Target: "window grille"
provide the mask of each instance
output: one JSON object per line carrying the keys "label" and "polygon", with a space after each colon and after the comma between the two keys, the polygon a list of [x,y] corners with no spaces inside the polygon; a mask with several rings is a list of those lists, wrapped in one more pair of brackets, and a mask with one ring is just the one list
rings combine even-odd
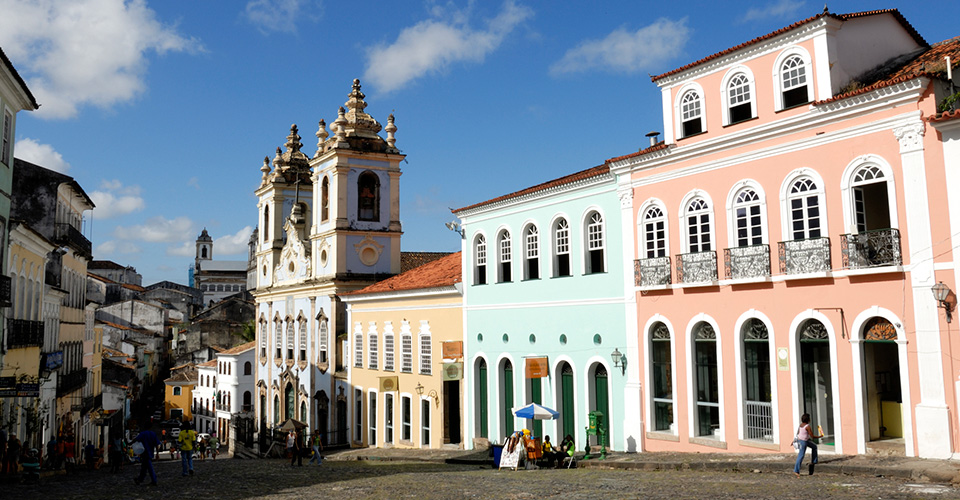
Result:
{"label": "window grille", "polygon": [[307,322],[301,319],[299,327],[299,361],[306,361],[307,339]]}
{"label": "window grille", "polygon": [[420,374],[429,375],[432,373],[432,347],[431,336],[429,332],[422,332],[420,335]]}
{"label": "window grille", "polygon": [[376,329],[376,322],[370,322],[368,333],[368,368],[372,370],[378,369],[378,335]]}
{"label": "window grille", "polygon": [[645,257],[649,258],[666,257],[666,238],[665,217],[662,211],[659,207],[650,207],[646,212],[644,216],[644,223],[643,228]]}
{"label": "window grille", "polygon": [[794,240],[817,238],[821,237],[820,222],[819,189],[815,182],[809,178],[802,178],[795,181],[791,187],[788,197],[791,222],[791,231]]}
{"label": "window grille", "polygon": [[355,326],[355,367],[362,367],[363,351],[363,339],[362,326],[358,321]]}
{"label": "window grille", "polygon": [[278,320],[276,322],[275,340],[276,346],[276,358],[282,358],[282,321]]}
{"label": "window grille", "polygon": [[734,206],[735,220],[735,228],[736,232],[735,239],[738,247],[743,247],[763,244],[761,218],[761,209],[759,196],[754,190],[748,188],[739,192],[736,198]]}
{"label": "window grille", "polygon": [[323,363],[327,362],[328,356],[328,333],[327,318],[321,318],[319,329],[319,346],[320,362]]}
{"label": "window grille", "polygon": [[402,356],[401,365],[401,371],[405,373],[412,373],[412,335],[408,332],[401,332],[401,352]]}
{"label": "window grille", "polygon": [[385,325],[384,340],[384,370],[389,371],[394,371],[394,356],[395,350],[393,329],[391,324]]}
{"label": "window grille", "polygon": [[712,245],[710,233],[711,229],[710,216],[710,208],[705,200],[701,198],[696,198],[688,205],[687,212],[687,220],[689,253],[707,252],[712,250]]}

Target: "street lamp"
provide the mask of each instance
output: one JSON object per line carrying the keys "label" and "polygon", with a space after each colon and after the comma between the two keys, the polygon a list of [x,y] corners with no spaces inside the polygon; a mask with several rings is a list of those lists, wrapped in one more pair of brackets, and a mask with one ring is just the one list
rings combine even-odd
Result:
{"label": "street lamp", "polygon": [[615,368],[621,368],[623,374],[625,374],[626,365],[627,361],[624,355],[617,348],[611,353],[611,357]]}
{"label": "street lamp", "polygon": [[455,221],[451,221],[444,224],[450,230],[455,232],[459,234],[460,234],[462,238],[464,235],[463,231],[459,223]]}
{"label": "street lamp", "polygon": [[952,321],[952,306],[948,299],[952,292],[949,287],[941,281],[934,285],[931,289],[938,303],[938,307],[942,307],[945,311],[947,324]]}
{"label": "street lamp", "polygon": [[416,393],[417,391],[418,396],[422,396],[424,389],[424,387],[418,382],[417,386],[415,387]]}

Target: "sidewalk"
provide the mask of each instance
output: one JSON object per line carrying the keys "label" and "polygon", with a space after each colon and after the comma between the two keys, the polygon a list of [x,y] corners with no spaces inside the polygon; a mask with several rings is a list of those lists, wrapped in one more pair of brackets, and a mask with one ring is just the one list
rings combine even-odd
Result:
{"label": "sidewalk", "polygon": [[[682,469],[728,471],[751,473],[792,473],[796,455],[790,454],[677,453],[663,452],[629,453],[609,452],[605,459],[578,460],[578,467],[583,468],[593,467],[638,470],[675,470]],[[960,461],[938,460],[894,456],[844,455],[821,454],[819,463],[816,468],[817,473],[842,475],[891,477],[936,483],[947,483],[960,484]],[[492,466],[493,462],[487,450],[440,450],[359,448],[325,453],[324,460],[360,460],[415,461],[485,465]],[[804,475],[809,461],[809,453],[804,463]]]}

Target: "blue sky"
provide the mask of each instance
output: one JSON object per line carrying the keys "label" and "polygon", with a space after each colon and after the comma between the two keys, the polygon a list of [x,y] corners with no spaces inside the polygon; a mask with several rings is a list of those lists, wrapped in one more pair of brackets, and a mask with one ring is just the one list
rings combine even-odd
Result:
{"label": "blue sky", "polygon": [[[245,259],[247,237],[256,223],[255,187],[259,184],[261,161],[283,143],[291,124],[298,124],[307,155],[315,152],[317,121],[332,122],[347,96],[353,78],[361,78],[369,112],[384,125],[388,114],[396,114],[397,146],[408,155],[401,180],[401,214],[405,251],[455,251],[460,239],[442,225],[453,218],[449,211],[596,165],[646,145],[646,132],[662,130],[659,90],[648,78],[821,12],[823,3],[791,0],[728,2],[403,1],[255,0],[248,1],[182,0],[0,0],[0,44],[42,105],[40,111],[19,113],[15,155],[75,177],[98,205],[83,227],[94,246],[95,257],[137,267],[146,284],[165,279],[185,283],[197,235],[205,226],[215,239],[215,259]],[[830,12],[843,13],[897,7],[930,44],[958,35],[951,20],[960,19],[960,1],[884,3],[844,1],[829,3]]]}

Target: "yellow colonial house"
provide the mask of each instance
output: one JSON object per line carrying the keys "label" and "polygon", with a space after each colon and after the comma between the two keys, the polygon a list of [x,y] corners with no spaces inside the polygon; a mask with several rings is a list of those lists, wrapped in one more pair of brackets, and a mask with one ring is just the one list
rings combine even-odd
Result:
{"label": "yellow colonial house", "polygon": [[193,390],[197,382],[197,367],[193,364],[172,368],[173,375],[165,380],[164,419],[177,419],[183,422],[192,421],[193,417],[192,407],[193,397]]}
{"label": "yellow colonial house", "polygon": [[461,254],[457,252],[357,291],[340,295],[346,305],[350,329],[347,367],[351,394],[343,395],[349,402],[350,444],[355,447],[463,448],[462,319]]}

